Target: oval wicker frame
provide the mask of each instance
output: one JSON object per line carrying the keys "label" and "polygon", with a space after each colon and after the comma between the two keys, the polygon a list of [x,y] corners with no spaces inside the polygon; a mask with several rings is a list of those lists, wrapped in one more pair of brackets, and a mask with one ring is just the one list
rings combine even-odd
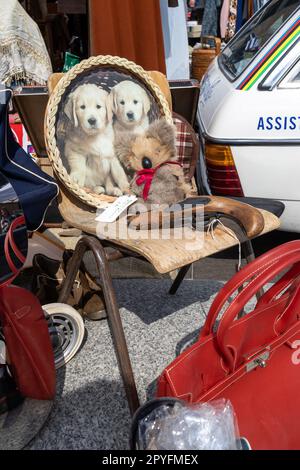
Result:
{"label": "oval wicker frame", "polygon": [[96,208],[101,208],[109,202],[115,201],[115,197],[103,194],[99,195],[89,193],[71,179],[62,162],[56,139],[56,116],[60,102],[67,88],[78,75],[93,68],[104,66],[110,66],[122,71],[129,72],[144,83],[155,99],[162,113],[162,116],[171,124],[173,124],[172,115],[166,99],[160,88],[143,68],[126,59],[115,56],[95,56],[85,60],[75,66],[61,78],[50,97],[47,107],[45,117],[45,140],[47,152],[55,174],[63,185],[74,195],[87,204]]}

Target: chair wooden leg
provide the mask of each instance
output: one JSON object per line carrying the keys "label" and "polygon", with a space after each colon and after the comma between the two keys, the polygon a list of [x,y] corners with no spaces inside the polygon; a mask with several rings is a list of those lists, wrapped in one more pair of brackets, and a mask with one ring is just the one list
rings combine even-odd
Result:
{"label": "chair wooden leg", "polygon": [[180,269],[174,281],[173,282],[171,287],[169,291],[169,294],[172,295],[176,294],[177,291],[181,284],[191,265],[192,264],[187,264],[189,265],[186,265],[181,268]]}
{"label": "chair wooden leg", "polygon": [[[249,263],[255,259],[255,252],[254,254],[253,246],[251,240],[246,240],[246,241],[242,243],[242,248],[244,256],[245,260],[246,258],[247,263]],[[263,288],[259,290],[256,295],[257,301],[261,298],[264,293],[264,292]]]}
{"label": "chair wooden leg", "polygon": [[109,264],[103,246],[97,238],[90,236],[84,236],[78,241],[73,255],[68,264],[67,273],[59,298],[59,302],[63,302],[67,299],[72,287],[85,252],[90,251],[93,253],[96,263],[105,301],[108,320],[118,362],[121,376],[123,381],[130,410],[132,415],[139,406],[139,401],[126,341],[115,294],[109,269]]}
{"label": "chair wooden leg", "polygon": [[252,244],[251,240],[246,240],[242,242],[242,250],[245,260],[246,258],[247,263],[249,263],[255,259],[255,255]]}

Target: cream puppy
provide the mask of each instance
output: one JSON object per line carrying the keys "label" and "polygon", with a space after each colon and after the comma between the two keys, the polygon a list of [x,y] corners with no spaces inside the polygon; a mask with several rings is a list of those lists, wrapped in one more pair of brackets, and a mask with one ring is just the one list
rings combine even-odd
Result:
{"label": "cream puppy", "polygon": [[149,120],[147,115],[150,109],[150,100],[145,90],[136,83],[129,80],[125,80],[113,87],[110,94],[111,108],[115,116],[114,129],[115,132],[123,131],[131,131],[137,133],[141,133],[149,127]]}
{"label": "cream puppy", "polygon": [[114,134],[112,126],[112,113],[110,105],[109,94],[104,90],[93,84],[85,84],[78,87],[75,91],[71,93],[65,106],[64,111],[71,123],[71,128],[66,136],[64,153],[70,168],[70,177],[81,186],[89,188],[99,194],[104,193],[115,196],[119,196],[128,191],[129,185],[126,175],[118,159],[114,153]]}

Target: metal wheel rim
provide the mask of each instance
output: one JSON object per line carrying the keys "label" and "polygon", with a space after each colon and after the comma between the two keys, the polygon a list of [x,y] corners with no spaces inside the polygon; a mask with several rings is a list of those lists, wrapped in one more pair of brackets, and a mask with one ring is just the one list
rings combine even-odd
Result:
{"label": "metal wheel rim", "polygon": [[70,316],[64,313],[65,314],[55,314],[51,315],[51,322],[49,326],[49,332],[53,348],[55,361],[56,362],[62,358],[67,358],[73,351],[76,345],[79,331],[78,326],[75,320]]}

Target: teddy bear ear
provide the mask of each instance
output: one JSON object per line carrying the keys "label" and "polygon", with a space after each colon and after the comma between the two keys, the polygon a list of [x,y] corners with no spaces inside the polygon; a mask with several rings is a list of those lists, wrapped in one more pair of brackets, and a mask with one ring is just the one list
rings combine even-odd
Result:
{"label": "teddy bear ear", "polygon": [[149,127],[147,131],[147,137],[155,138],[156,139],[160,141],[160,143],[168,146],[173,147],[175,146],[175,126],[167,122],[166,119],[160,119],[152,122]]}

